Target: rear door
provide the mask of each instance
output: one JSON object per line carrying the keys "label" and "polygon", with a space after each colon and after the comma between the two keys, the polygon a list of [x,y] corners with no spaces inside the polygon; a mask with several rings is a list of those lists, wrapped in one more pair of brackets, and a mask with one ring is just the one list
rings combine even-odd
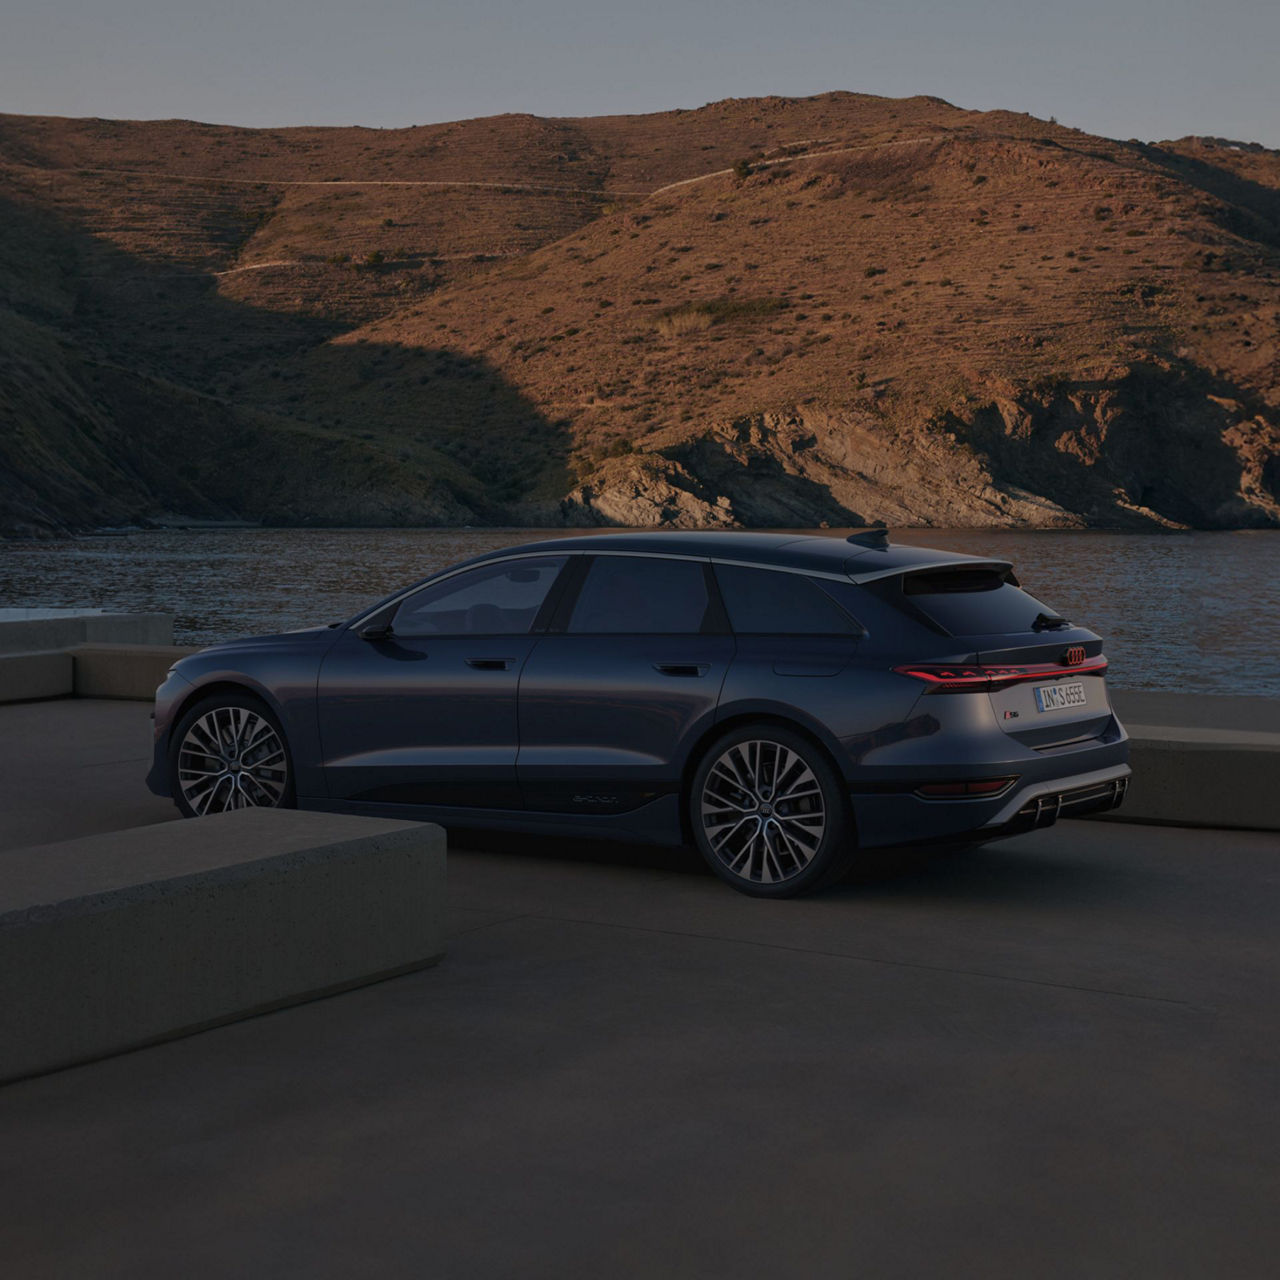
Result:
{"label": "rear door", "polygon": [[340,801],[518,809],[520,801],[516,778],[518,742],[517,691],[522,669],[535,643],[536,624],[553,604],[552,589],[568,557],[549,556],[489,563],[429,584],[369,624],[344,632],[323,660],[319,677],[318,712],[327,794]]}
{"label": "rear door", "polygon": [[734,651],[707,560],[604,553],[580,561],[579,582],[568,587],[551,632],[538,639],[522,673],[519,696],[520,736],[518,775],[526,807],[545,811],[606,814],[624,812],[678,789],[688,743],[713,721],[721,687]]}

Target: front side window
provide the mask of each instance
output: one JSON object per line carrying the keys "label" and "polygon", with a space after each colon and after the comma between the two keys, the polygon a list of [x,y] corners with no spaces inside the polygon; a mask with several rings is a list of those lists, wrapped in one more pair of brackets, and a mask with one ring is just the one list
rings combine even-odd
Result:
{"label": "front side window", "polygon": [[698,634],[703,628],[710,602],[704,564],[696,561],[605,555],[593,560],[567,626],[568,633]]}
{"label": "front side window", "polygon": [[421,637],[437,635],[499,635],[528,634],[567,557],[561,556],[503,562],[479,567],[425,587],[404,600],[392,620],[392,634],[403,637]]}
{"label": "front side window", "polygon": [[740,634],[861,635],[861,627],[827,593],[819,582],[793,573],[730,565],[715,565],[715,572],[732,629]]}

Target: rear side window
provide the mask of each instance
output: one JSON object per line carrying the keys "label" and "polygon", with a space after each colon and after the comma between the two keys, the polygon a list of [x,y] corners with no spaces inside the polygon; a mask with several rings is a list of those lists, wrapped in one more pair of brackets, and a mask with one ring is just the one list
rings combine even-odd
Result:
{"label": "rear side window", "polygon": [[715,565],[715,572],[733,632],[741,634],[861,635],[861,628],[814,580],[792,573],[728,565]]}
{"label": "rear side window", "polygon": [[703,562],[624,556],[601,556],[592,561],[567,627],[568,633],[696,634],[702,631],[711,601]]}
{"label": "rear side window", "polygon": [[908,603],[949,633],[956,636],[1024,633],[1029,632],[1040,615],[1055,616],[1055,611],[1011,582],[1007,571],[985,568],[944,570],[906,575],[901,589]]}

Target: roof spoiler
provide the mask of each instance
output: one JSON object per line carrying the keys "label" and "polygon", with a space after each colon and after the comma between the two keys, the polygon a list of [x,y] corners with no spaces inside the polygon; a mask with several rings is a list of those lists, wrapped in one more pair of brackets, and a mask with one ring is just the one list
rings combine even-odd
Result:
{"label": "roof spoiler", "polygon": [[945,552],[930,552],[922,547],[920,557],[896,563],[890,566],[882,565],[872,567],[857,560],[846,561],[846,571],[854,583],[862,584],[880,579],[928,570],[936,570],[972,568],[988,568],[1007,572],[1012,569],[1012,562]]}

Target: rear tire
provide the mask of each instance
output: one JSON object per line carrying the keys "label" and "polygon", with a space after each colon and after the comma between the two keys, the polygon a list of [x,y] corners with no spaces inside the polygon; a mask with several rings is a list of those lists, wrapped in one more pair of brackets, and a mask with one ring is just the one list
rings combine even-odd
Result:
{"label": "rear tire", "polygon": [[689,794],[688,816],[696,845],[713,872],[737,891],[755,897],[784,898],[811,892],[838,880],[847,872],[856,854],[849,804],[841,778],[823,751],[802,734],[769,722],[741,727],[712,744],[695,773]]}
{"label": "rear tire", "polygon": [[170,775],[175,803],[184,817],[195,817],[252,807],[291,808],[297,806],[292,762],[285,733],[276,717],[261,700],[250,694],[227,691],[200,700],[182,715],[172,735],[170,749]]}

